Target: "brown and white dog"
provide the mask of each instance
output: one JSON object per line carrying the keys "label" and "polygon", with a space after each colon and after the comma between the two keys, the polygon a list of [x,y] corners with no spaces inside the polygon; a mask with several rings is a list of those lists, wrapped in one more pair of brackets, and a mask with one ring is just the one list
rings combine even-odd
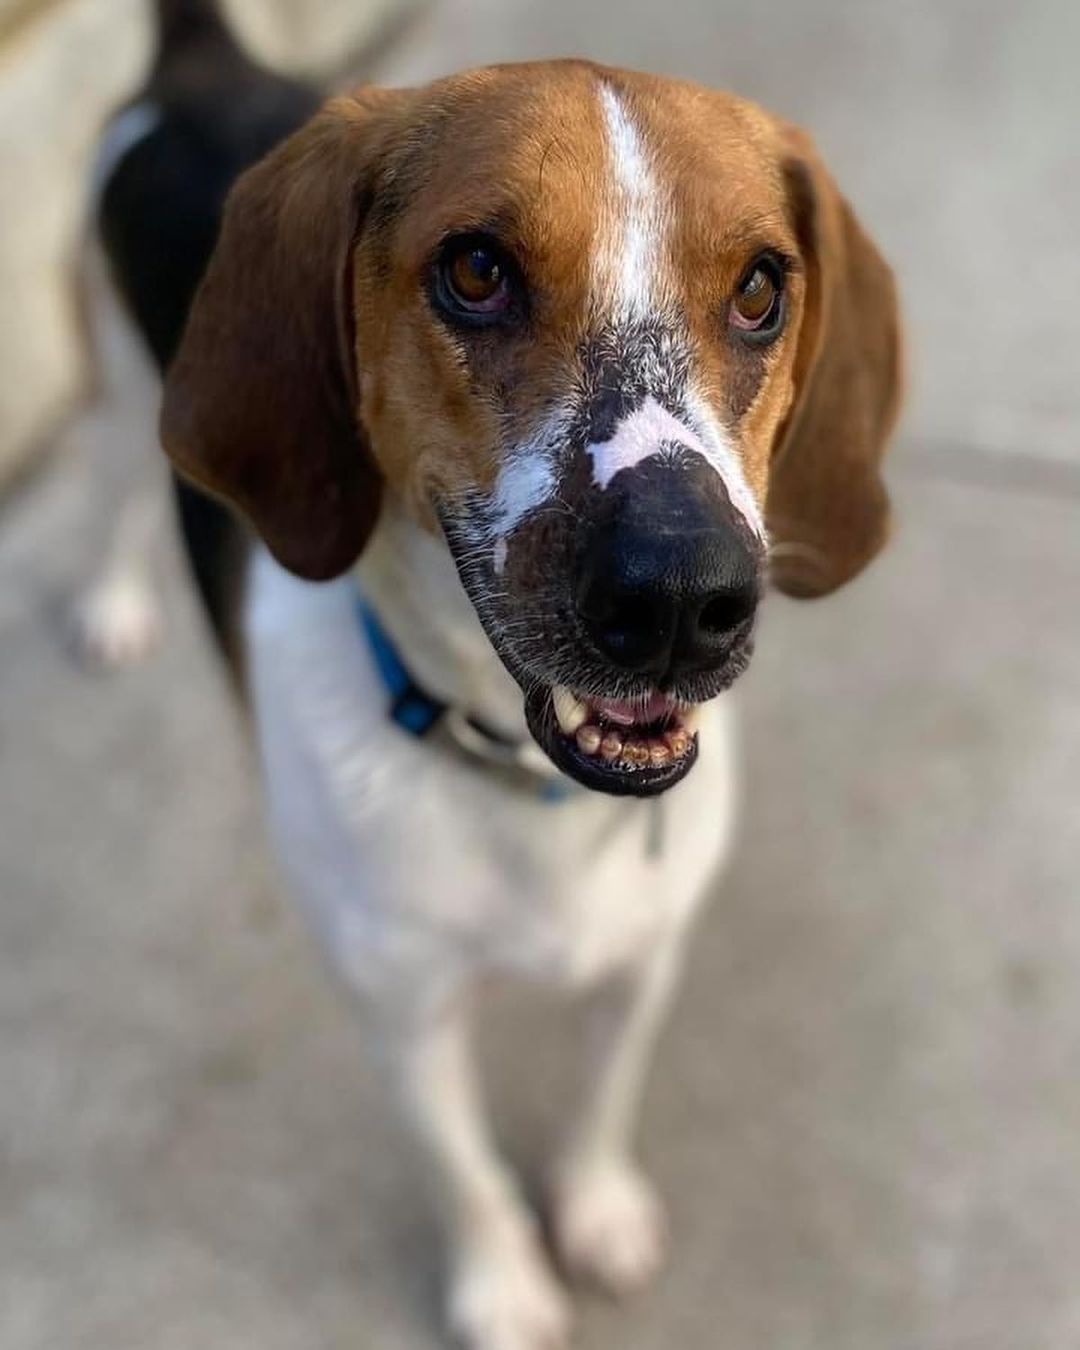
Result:
{"label": "brown and white dog", "polygon": [[[746,665],[765,577],[792,595],[821,595],[855,575],[883,544],[888,513],[878,467],[899,401],[899,330],[893,278],[801,131],[730,94],[574,60],[481,69],[414,90],[361,89],[335,100],[239,181],[166,386],[162,440],[182,475],[237,507],[263,542],[250,555],[240,626],[275,838],[299,899],[339,970],[372,1004],[407,1116],[432,1157],[450,1240],[450,1327],[474,1350],[538,1350],[564,1343],[569,1312],[520,1193],[494,1149],[470,1058],[470,998],[492,970],[543,979],[573,990],[611,982],[585,1098],[552,1171],[551,1230],[560,1267],[618,1293],[644,1283],[662,1261],[662,1207],[633,1158],[633,1123],[649,1056],[692,920],[726,854],[733,797],[725,691]],[[512,760],[518,777],[406,731],[387,714],[386,676],[357,616],[358,593],[417,687]],[[542,788],[575,783],[554,802]]]}

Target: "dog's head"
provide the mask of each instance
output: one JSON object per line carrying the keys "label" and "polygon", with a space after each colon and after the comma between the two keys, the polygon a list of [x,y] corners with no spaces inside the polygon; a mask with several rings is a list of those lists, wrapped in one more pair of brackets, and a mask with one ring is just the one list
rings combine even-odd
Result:
{"label": "dog's head", "polygon": [[343,572],[361,554],[387,487],[446,541],[495,650],[523,689],[532,733],[560,768],[599,790],[647,795],[679,781],[696,758],[693,707],[723,691],[745,667],[767,567],[779,587],[798,596],[826,593],[856,573],[882,545],[888,510],[877,468],[898,402],[899,335],[892,277],[801,133],[746,102],[681,82],[560,61],[480,70],[413,91],[364,90],[337,100],[238,182],[165,393],[163,443],[183,473],[240,507],[284,566],[316,580]]}

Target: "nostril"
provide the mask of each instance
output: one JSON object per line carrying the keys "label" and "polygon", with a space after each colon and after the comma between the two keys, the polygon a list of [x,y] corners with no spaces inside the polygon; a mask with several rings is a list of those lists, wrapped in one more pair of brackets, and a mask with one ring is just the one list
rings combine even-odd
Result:
{"label": "nostril", "polygon": [[593,585],[587,588],[579,607],[579,613],[593,639],[604,654],[620,665],[632,669],[643,668],[666,656],[671,637],[671,623],[667,607],[659,600],[645,593],[614,590],[605,585]]}
{"label": "nostril", "polygon": [[753,613],[756,603],[756,588],[747,586],[713,595],[699,611],[697,623],[699,632],[706,636],[719,636],[729,632],[740,625]]}

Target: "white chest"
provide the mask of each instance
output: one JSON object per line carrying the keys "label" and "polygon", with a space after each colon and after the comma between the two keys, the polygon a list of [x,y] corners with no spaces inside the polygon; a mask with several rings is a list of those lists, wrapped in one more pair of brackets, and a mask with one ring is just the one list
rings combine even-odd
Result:
{"label": "white chest", "polygon": [[649,850],[653,805],[581,792],[552,805],[405,733],[387,718],[385,692],[358,624],[352,580],[316,586],[297,581],[260,553],[253,566],[245,621],[255,718],[275,841],[294,893],[338,966],[362,989],[438,987],[482,969],[510,970],[564,984],[585,984],[629,960],[667,928],[688,918],[726,852],[731,824],[730,710],[722,700],[705,710],[701,760],[686,781],[662,799],[661,849]]}

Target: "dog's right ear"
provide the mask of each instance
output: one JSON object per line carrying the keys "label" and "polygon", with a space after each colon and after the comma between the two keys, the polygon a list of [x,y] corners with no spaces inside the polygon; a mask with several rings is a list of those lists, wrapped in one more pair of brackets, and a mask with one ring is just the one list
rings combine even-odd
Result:
{"label": "dog's right ear", "polygon": [[326,579],[344,571],[357,559],[377,518],[382,484],[358,421],[357,364],[352,306],[352,260],[368,200],[389,105],[400,96],[394,91],[366,90],[332,101],[304,127],[238,180],[226,203],[220,236],[190,313],[180,348],[166,378],[161,425],[162,443],[180,473],[205,490],[232,503],[250,521],[280,563],[303,578]]}

